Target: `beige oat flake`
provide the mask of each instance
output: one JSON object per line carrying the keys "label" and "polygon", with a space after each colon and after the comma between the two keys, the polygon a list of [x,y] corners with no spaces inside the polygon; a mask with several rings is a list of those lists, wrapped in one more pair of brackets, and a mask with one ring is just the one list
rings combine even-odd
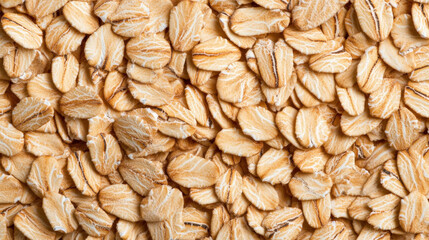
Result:
{"label": "beige oat flake", "polygon": [[404,107],[399,109],[398,111],[393,113],[387,122],[385,131],[387,139],[391,146],[393,146],[397,150],[403,150],[411,146],[411,145],[419,136],[419,126],[417,117],[408,109]]}
{"label": "beige oat flake", "polygon": [[235,62],[240,59],[241,55],[239,48],[234,45],[226,39],[221,37],[218,37],[208,40],[197,45],[192,49],[192,60],[196,67],[204,70],[213,71],[220,71],[225,69],[231,63]]}
{"label": "beige oat flake", "polygon": [[22,132],[17,129],[10,123],[3,120],[0,120],[0,153],[1,153],[7,156],[12,156],[18,153],[23,149],[24,145],[24,136]]}
{"label": "beige oat flake", "polygon": [[90,65],[98,69],[100,68],[108,71],[112,70],[118,66],[121,62],[124,56],[124,51],[125,45],[123,39],[112,32],[110,24],[104,24],[95,31],[88,39],[85,45],[85,49],[84,50],[86,59]]}
{"label": "beige oat flake", "polygon": [[82,33],[87,34],[91,34],[98,29],[99,25],[98,20],[92,11],[93,11],[93,7],[90,2],[80,1],[69,1],[63,8],[63,12],[64,16],[69,23],[75,28]]}
{"label": "beige oat flake", "polygon": [[40,47],[43,41],[43,32],[30,18],[25,15],[16,13],[7,13],[2,16],[1,22],[3,29],[12,39],[23,47],[29,49],[35,49]]}
{"label": "beige oat flake", "polygon": [[74,214],[75,209],[70,200],[64,196],[58,193],[52,192],[48,192],[44,197],[42,206],[45,213],[54,231],[60,231],[58,232],[68,233],[74,231],[78,226],[77,220],[75,219]]}
{"label": "beige oat flake", "polygon": [[37,18],[43,17],[49,14],[53,13],[64,6],[67,2],[67,0],[61,0],[53,2],[52,2],[48,0],[28,0],[30,1],[25,1],[25,6],[29,14]]}
{"label": "beige oat flake", "polygon": [[109,19],[112,24],[112,30],[117,34],[126,37],[133,37],[137,36],[142,33],[145,27],[149,20],[150,13],[150,9],[147,2],[142,0],[122,0],[117,7],[114,12],[109,15]]}
{"label": "beige oat flake", "polygon": [[108,234],[109,230],[112,226],[114,219],[109,216],[104,210],[99,207],[97,203],[84,202],[84,203],[78,205],[75,212],[76,219],[85,232],[91,236],[100,237],[104,236]]}
{"label": "beige oat flake", "polygon": [[278,206],[279,202],[279,198],[277,193],[272,185],[268,183],[265,183],[253,177],[249,176],[243,176],[243,193],[250,202],[256,207],[261,210],[274,210]]}
{"label": "beige oat flake", "polygon": [[307,173],[299,172],[294,175],[290,181],[289,185],[292,195],[301,200],[315,200],[323,198],[329,193],[332,186],[332,182],[331,178],[322,171],[314,173]]}
{"label": "beige oat flake", "polygon": [[421,193],[413,191],[407,196],[401,200],[401,207],[399,213],[399,221],[400,225],[405,231],[413,233],[427,233],[428,221],[428,215],[427,211],[429,202]]}
{"label": "beige oat flake", "polygon": [[52,59],[52,80],[56,88],[60,91],[64,93],[68,92],[70,90],[75,87],[77,83],[77,79],[79,68],[79,63],[74,55],[69,54],[69,55],[58,56]]}
{"label": "beige oat flake", "polygon": [[330,215],[331,215],[331,196],[328,194],[323,198],[315,200],[311,200],[303,201],[302,204],[302,210],[306,220],[310,226],[314,227],[315,228],[320,228],[327,224],[328,224]]}
{"label": "beige oat flake", "polygon": [[143,67],[154,69],[158,69],[163,67],[170,61],[171,55],[171,48],[166,40],[154,34],[143,34],[139,36],[134,38],[133,38],[127,43],[126,48],[126,52],[131,61]]}
{"label": "beige oat flake", "polygon": [[83,39],[86,36],[72,27],[66,20],[63,16],[59,16],[52,21],[46,30],[45,42],[48,48],[53,52],[60,55],[68,54],[76,50],[80,46]]}
{"label": "beige oat flake", "polygon": [[247,107],[243,108],[238,112],[237,119],[238,122],[243,131],[243,133],[252,137],[256,141],[263,141],[270,140],[274,138],[278,135],[278,132],[275,125],[274,119],[275,117],[273,113],[266,109],[262,107],[255,107]]}
{"label": "beige oat flake", "polygon": [[253,36],[261,34],[272,33],[277,33],[281,32],[289,25],[290,21],[290,13],[282,11],[278,9],[272,10],[268,10],[264,8],[260,7],[250,7],[246,8],[240,8],[234,11],[230,18],[230,22],[231,30],[238,35],[243,36]]}
{"label": "beige oat flake", "polygon": [[414,51],[416,48],[427,45],[429,42],[428,40],[421,37],[415,29],[412,18],[409,14],[403,14],[396,17],[394,23],[391,34],[394,43],[397,48],[399,48],[399,54],[404,55],[408,54]]}
{"label": "beige oat flake", "polygon": [[44,213],[42,207],[37,205],[33,205],[33,206],[25,208],[17,214],[13,221],[15,226],[23,233],[23,235],[29,238],[40,239],[54,240],[56,234],[52,230],[47,218]]}
{"label": "beige oat flake", "polygon": [[0,176],[1,190],[4,194],[0,197],[0,203],[3,204],[10,204],[18,202],[22,198],[24,190],[23,187],[24,187],[19,181],[19,180],[14,177],[13,176],[2,173]]}
{"label": "beige oat flake", "polygon": [[97,94],[89,88],[83,86],[79,86],[74,88],[65,94],[63,96],[60,101],[60,108],[65,115],[76,118],[89,118],[94,117],[99,114],[102,109],[103,102]]}
{"label": "beige oat flake", "polygon": [[301,145],[307,148],[319,147],[327,140],[330,134],[331,130],[328,120],[323,116],[322,108],[315,107],[313,108],[303,108],[299,110],[296,116],[295,130],[295,134],[297,139]]}
{"label": "beige oat flake", "polygon": [[140,212],[144,220],[148,222],[152,222],[165,221],[171,218],[174,213],[179,210],[183,210],[183,197],[181,192],[177,189],[165,185],[151,189],[147,197],[143,199],[140,205]]}
{"label": "beige oat flake", "polygon": [[293,8],[292,15],[293,21],[292,19],[293,24],[302,30],[308,30],[318,26],[325,22],[335,14],[342,6],[348,2],[347,0],[322,0],[320,1],[314,1],[316,2],[308,1],[301,1],[298,5]]}
{"label": "beige oat flake", "polygon": [[257,62],[258,68],[262,78],[266,84],[270,87],[274,88],[282,87],[290,84],[291,76],[292,78],[293,62],[293,52],[291,48],[286,44],[284,40],[280,40],[275,43],[269,39],[261,39],[256,42],[253,49]]}
{"label": "beige oat flake", "polygon": [[252,156],[256,154],[262,149],[263,145],[262,143],[258,143],[247,137],[237,129],[232,128],[230,129],[225,129],[219,132],[216,138],[215,142],[218,147],[225,152],[239,156],[248,157]]}
{"label": "beige oat flake", "polygon": [[295,150],[294,154],[293,155],[293,162],[302,172],[309,173],[314,173],[323,170],[325,165],[328,160],[330,156],[320,147],[319,148],[303,149],[304,150],[299,149]]}
{"label": "beige oat flake", "polygon": [[106,133],[101,133],[95,136],[89,135],[87,137],[87,144],[91,157],[92,163],[93,161],[94,166],[100,174],[105,175],[109,174],[115,171],[118,167],[121,162],[123,156],[117,139],[113,135]]}
{"label": "beige oat flake", "polygon": [[262,155],[257,164],[256,169],[256,173],[264,182],[268,182],[272,184],[287,184],[290,180],[292,176],[293,166],[289,153],[285,150],[279,150],[271,148],[266,152]]}
{"label": "beige oat flake", "polygon": [[170,13],[169,27],[171,25],[171,29],[169,32],[169,36],[171,40],[173,48],[178,51],[188,51],[192,49],[198,42],[200,37],[199,34],[203,26],[203,14],[201,6],[198,2],[188,1],[181,1],[177,6],[173,7]]}
{"label": "beige oat flake", "polygon": [[429,5],[427,4],[419,3],[415,2],[412,6],[411,12],[413,24],[414,25],[416,30],[420,35],[422,38],[426,38],[426,40],[429,36],[429,32],[428,23],[429,19],[427,17],[427,13],[429,9]]}
{"label": "beige oat flake", "polygon": [[190,154],[184,154],[177,157],[169,163],[167,170],[168,174],[172,180],[185,187],[207,187],[215,184],[216,180],[219,176],[219,172],[216,166],[212,161]]}
{"label": "beige oat flake", "polygon": [[12,112],[12,122],[16,128],[22,131],[34,131],[45,124],[49,122],[53,117],[54,111],[49,101],[37,98],[29,97],[21,100],[17,105]]}
{"label": "beige oat flake", "polygon": [[295,239],[301,230],[303,225],[304,220],[303,215],[301,210],[297,208],[293,208],[285,207],[287,208],[282,208],[271,212],[266,216],[262,222],[262,225],[266,230],[265,236],[274,239]]}
{"label": "beige oat flake", "polygon": [[90,157],[88,152],[77,151],[70,154],[68,158],[67,165],[67,171],[75,184],[77,189],[83,194],[89,196],[93,196],[98,193],[101,187],[101,176],[96,172],[95,168],[91,163]]}
{"label": "beige oat flake", "polygon": [[361,27],[364,32],[372,39],[379,42],[387,38],[392,28],[393,24],[393,17],[392,6],[385,1],[381,0],[358,0],[354,2],[354,7]]}
{"label": "beige oat flake", "polygon": [[101,206],[105,211],[122,219],[133,222],[141,221],[141,217],[139,214],[139,205],[142,199],[142,197],[132,190],[129,185],[125,184],[115,184],[104,188],[100,190],[98,198]]}

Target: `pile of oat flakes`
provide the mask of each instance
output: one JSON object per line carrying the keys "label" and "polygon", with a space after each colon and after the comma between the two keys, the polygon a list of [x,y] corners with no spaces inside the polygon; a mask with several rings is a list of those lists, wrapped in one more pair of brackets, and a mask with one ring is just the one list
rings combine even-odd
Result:
{"label": "pile of oat flakes", "polygon": [[429,240],[429,76],[429,0],[75,0],[0,0],[0,240],[102,240],[192,240],[249,240],[256,239],[343,240],[347,239],[370,240]]}

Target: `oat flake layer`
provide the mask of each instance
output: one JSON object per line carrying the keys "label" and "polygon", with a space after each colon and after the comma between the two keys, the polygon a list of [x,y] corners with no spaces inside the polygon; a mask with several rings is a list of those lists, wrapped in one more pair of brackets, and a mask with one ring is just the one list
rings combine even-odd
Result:
{"label": "oat flake layer", "polygon": [[0,0],[0,240],[260,240],[429,240],[429,0]]}

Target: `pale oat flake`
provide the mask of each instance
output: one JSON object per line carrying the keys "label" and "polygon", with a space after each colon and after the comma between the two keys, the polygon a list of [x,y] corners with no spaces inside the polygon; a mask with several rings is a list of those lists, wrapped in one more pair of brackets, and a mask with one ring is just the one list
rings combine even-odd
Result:
{"label": "pale oat flake", "polygon": [[53,52],[59,55],[69,54],[74,51],[80,46],[83,39],[86,36],[72,27],[66,20],[63,16],[59,16],[53,20],[47,28],[46,31],[45,41],[48,48]]}
{"label": "pale oat flake", "polygon": [[246,197],[253,205],[259,209],[264,210],[274,210],[278,206],[279,202],[279,198],[277,193],[272,185],[268,183],[265,183],[253,177],[249,176],[243,176],[243,193]]}
{"label": "pale oat flake", "polygon": [[1,17],[1,22],[3,29],[6,33],[10,37],[17,43],[23,47],[29,49],[35,49],[40,47],[43,41],[43,32],[30,18],[23,14],[13,13],[6,13]]}
{"label": "pale oat flake", "polygon": [[280,33],[289,25],[290,21],[290,13],[282,11],[278,9],[273,10],[269,10],[261,7],[249,7],[247,8],[240,8],[234,11],[230,18],[230,22],[231,30],[238,35],[243,36],[252,36],[269,33]]}
{"label": "pale oat flake", "polygon": [[342,6],[349,1],[343,0],[320,0],[315,2],[309,1],[302,1],[296,6],[294,8],[292,12],[293,24],[302,30],[308,30],[318,26],[325,22],[330,18],[338,11],[339,11]]}
{"label": "pale oat flake", "polygon": [[133,38],[127,43],[126,48],[126,52],[131,61],[143,67],[152,69],[156,69],[164,67],[170,60],[171,54],[171,48],[166,40],[154,34],[143,34],[139,36],[134,38]]}
{"label": "pale oat flake", "polygon": [[101,206],[106,212],[128,221],[135,222],[140,221],[141,217],[138,210],[142,197],[132,190],[129,185],[125,184],[116,184],[103,188],[100,192],[98,198]]}
{"label": "pale oat flake", "polygon": [[392,28],[393,24],[393,17],[392,6],[385,1],[379,0],[358,0],[354,2],[354,7],[361,27],[364,32],[372,39],[379,42],[387,38]]}
{"label": "pale oat flake", "polygon": [[241,55],[239,48],[234,45],[226,39],[221,37],[217,37],[201,43],[195,46],[192,51],[192,60],[196,67],[204,70],[215,71],[220,71],[225,69],[229,64],[234,62],[240,59]]}

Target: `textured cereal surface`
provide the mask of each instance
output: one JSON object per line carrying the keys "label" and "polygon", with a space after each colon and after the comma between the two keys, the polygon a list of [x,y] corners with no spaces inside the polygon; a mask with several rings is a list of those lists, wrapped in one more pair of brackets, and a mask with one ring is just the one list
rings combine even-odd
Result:
{"label": "textured cereal surface", "polygon": [[429,0],[0,0],[0,240],[263,240],[429,240]]}

